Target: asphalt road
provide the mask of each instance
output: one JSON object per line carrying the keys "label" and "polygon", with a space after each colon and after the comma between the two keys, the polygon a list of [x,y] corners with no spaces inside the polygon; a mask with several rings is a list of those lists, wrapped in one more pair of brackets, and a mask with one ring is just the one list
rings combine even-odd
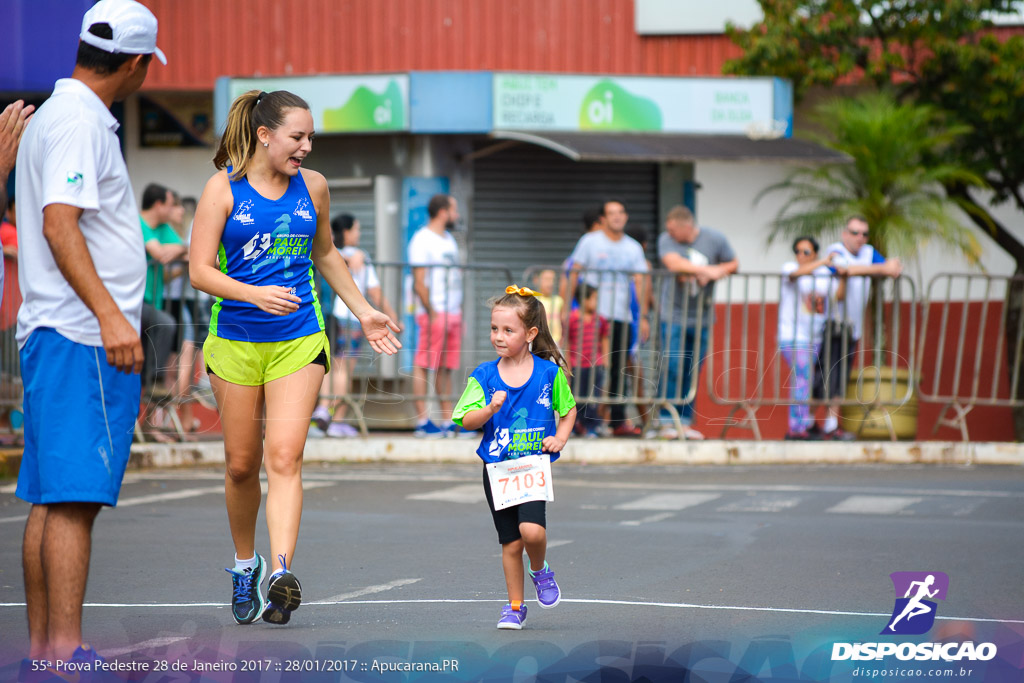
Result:
{"label": "asphalt road", "polygon": [[[305,507],[299,547],[292,568],[303,583],[304,603],[286,627],[234,625],[229,612],[231,547],[223,504],[221,473],[208,469],[143,472],[127,476],[118,509],[104,512],[97,521],[84,623],[87,640],[111,661],[151,670],[121,675],[132,680],[350,680],[377,681],[452,680],[860,680],[859,666],[894,668],[903,661],[830,661],[835,642],[972,640],[996,643],[1000,652],[992,662],[946,664],[976,668],[975,673],[927,680],[985,681],[1024,680],[1024,542],[1024,470],[1007,467],[875,466],[753,467],[582,466],[554,464],[555,502],[548,507],[549,560],[563,591],[562,605],[542,611],[527,588],[529,615],[522,632],[497,631],[494,627],[505,599],[498,544],[485,504],[478,465],[309,465],[305,472]],[[27,508],[8,484],[0,487],[0,680],[11,680],[27,646],[19,545]],[[896,598],[889,574],[899,571],[944,572],[949,578],[948,595],[938,602],[935,626],[926,635],[882,637]],[[257,550],[270,554],[261,517]],[[874,680],[919,680],[911,674]]]}

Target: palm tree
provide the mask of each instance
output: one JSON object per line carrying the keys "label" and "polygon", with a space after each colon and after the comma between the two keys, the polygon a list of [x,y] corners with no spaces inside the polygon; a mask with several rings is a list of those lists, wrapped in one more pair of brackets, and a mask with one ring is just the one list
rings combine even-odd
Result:
{"label": "palm tree", "polygon": [[947,182],[982,188],[986,182],[943,152],[968,129],[961,126],[944,126],[935,110],[927,106],[899,102],[885,92],[832,100],[819,106],[815,119],[828,134],[812,136],[819,143],[845,155],[849,159],[795,170],[783,181],[765,188],[755,200],[780,191],[789,196],[774,220],[768,242],[805,235],[828,238],[839,233],[847,218],[856,214],[865,218],[870,226],[870,243],[884,255],[912,261],[923,245],[932,242],[944,244],[963,254],[971,265],[980,264],[981,246],[973,234],[958,220],[956,208],[969,213],[977,213],[969,203],[946,196],[942,186]]}
{"label": "palm tree", "polygon": [[[819,107],[815,119],[827,134],[814,136],[819,143],[843,154],[847,159],[794,170],[785,180],[765,188],[755,200],[780,191],[787,194],[786,200],[774,219],[768,241],[808,235],[824,239],[836,236],[851,216],[862,216],[870,227],[870,243],[883,255],[913,262],[927,243],[941,244],[960,252],[972,266],[980,265],[981,247],[973,233],[961,223],[957,210],[978,213],[971,204],[945,195],[944,184],[984,187],[986,182],[944,153],[952,143],[968,131],[964,126],[944,126],[935,110],[925,105],[898,102],[888,93],[878,92],[851,98],[830,100]],[[910,400],[912,383],[905,371],[898,371],[897,340],[887,340],[889,315],[885,315],[879,286],[874,288],[867,309],[864,351],[870,348],[873,367],[892,367],[888,372],[891,396]],[[856,416],[857,423],[871,416],[881,416],[890,427],[899,407],[863,412]],[[907,376],[908,388],[897,387],[897,376]],[[898,302],[899,286],[894,293]]]}

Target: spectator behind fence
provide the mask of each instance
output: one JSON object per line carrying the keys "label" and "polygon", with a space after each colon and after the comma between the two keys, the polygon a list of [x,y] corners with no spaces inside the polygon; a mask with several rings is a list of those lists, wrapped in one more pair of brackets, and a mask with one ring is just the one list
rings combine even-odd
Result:
{"label": "spectator behind fence", "polygon": [[[635,282],[630,282],[631,294],[630,308],[631,316],[629,363],[625,372],[633,383],[635,396],[641,400],[645,395],[644,366],[640,356],[641,342],[640,334],[642,322],[641,310],[653,311],[656,305],[653,287],[649,281],[643,291],[638,291]],[[627,234],[639,243],[646,257],[648,253],[650,232],[643,225],[630,225],[627,229]],[[640,402],[634,405],[641,424],[647,424],[650,411],[650,405]],[[656,266],[647,258],[648,268],[653,270]],[[646,308],[641,305],[641,297],[646,297]]]}
{"label": "spectator behind fence", "polygon": [[583,407],[578,411],[577,433],[591,438],[599,436],[598,430],[602,423],[597,404],[586,401],[590,397],[600,398],[604,381],[602,364],[610,352],[610,325],[608,320],[598,314],[598,289],[584,283],[579,286],[576,293],[578,305],[569,315],[566,351],[578,402]]}
{"label": "spectator behind fence", "polygon": [[[462,326],[461,312],[463,299],[461,266],[458,245],[450,232],[459,218],[457,201],[449,195],[436,194],[428,202],[428,223],[414,234],[408,246],[408,261],[412,268],[418,342],[415,354],[413,391],[416,396],[415,405],[417,423],[415,433],[417,437],[437,438],[456,434],[456,426],[450,423],[452,403],[448,397],[452,389],[451,370],[458,369],[460,361]],[[429,371],[435,371],[435,390],[441,406],[441,427],[430,419],[426,400]]]}
{"label": "spectator behind fence", "polygon": [[823,338],[826,316],[834,301],[845,297],[845,278],[834,278],[829,267],[835,255],[831,253],[822,258],[818,257],[818,243],[811,237],[799,237],[792,243],[795,260],[783,263],[778,318],[778,344],[780,352],[792,369],[789,381],[791,402],[786,440],[808,440],[814,421],[808,404],[817,361],[817,350]]}
{"label": "spectator behind fence", "polygon": [[[583,278],[580,274],[572,274],[573,258],[571,254],[564,261],[562,267],[564,275],[559,288],[559,295],[564,301],[568,301],[572,307],[576,307],[575,288]],[[582,213],[582,227],[581,236],[603,230],[605,221],[602,205],[586,210]],[[562,322],[567,320],[568,311],[564,311]]]}
{"label": "spectator behind fence", "polygon": [[562,344],[562,317],[564,310],[564,299],[559,295],[554,293],[557,276],[553,269],[545,269],[536,274],[534,278],[534,284],[540,293],[538,297],[545,309],[550,331],[552,336],[556,343]]}
{"label": "spectator behind fence", "polygon": [[[164,268],[164,310],[176,321],[175,336],[168,365],[168,384],[172,384],[172,395],[180,401],[181,421],[186,431],[193,432],[198,429],[198,421],[194,418],[192,410],[192,386],[198,372],[205,376],[205,369],[199,359],[199,349],[206,337],[208,321],[198,302],[198,295],[188,281],[188,252]],[[191,241],[192,221],[195,213],[196,201],[193,197],[182,198],[172,190],[174,204],[169,222],[186,251]]]}
{"label": "spectator behind fence", "polygon": [[[610,397],[621,398],[627,393],[625,370],[628,364],[631,319],[630,304],[631,293],[630,280],[634,283],[638,291],[644,291],[648,266],[642,247],[624,232],[628,218],[624,204],[616,199],[604,202],[602,229],[588,233],[581,237],[570,257],[572,273],[570,289],[574,291],[578,271],[584,282],[599,289],[598,312],[611,321],[611,340],[608,367],[609,381],[605,391]],[[615,436],[640,436],[640,430],[627,421],[625,405],[620,402],[611,405],[610,420]],[[640,337],[642,342],[649,336],[646,299],[641,302],[640,321]]]}
{"label": "spectator behind fence", "polygon": [[[2,348],[4,353],[0,358],[15,360],[15,337],[17,314],[21,301],[20,290],[18,284],[18,242],[16,226],[16,213],[15,198],[12,194],[3,220],[0,224],[0,242],[3,254],[3,271],[0,275],[0,284],[3,288],[2,299],[0,306],[0,333],[2,333]],[[9,371],[14,368],[7,368],[5,362],[4,371]]]}
{"label": "spectator behind fence", "polygon": [[[89,567],[93,523],[102,505],[116,506],[130,451],[132,428],[138,412],[143,354],[139,333],[146,266],[136,204],[110,107],[141,88],[154,57],[165,63],[164,55],[156,46],[157,20],[146,7],[130,0],[100,0],[84,14],[72,78],[60,79],[26,130],[17,168],[20,282],[24,302],[19,312],[18,331],[24,387],[25,446],[18,477],[17,496],[32,504],[25,527],[22,556],[30,643],[29,658],[47,669],[20,672],[18,679],[79,677],[79,671],[100,672],[102,659],[81,640],[81,617]],[[76,672],[58,671],[44,660],[74,663]]]}
{"label": "spectator behind fence", "polygon": [[175,202],[172,190],[152,182],[143,191],[139,219],[147,257],[147,271],[142,326],[146,359],[142,379],[144,387],[151,386],[164,371],[175,344],[177,321],[163,309],[164,265],[185,256],[186,248],[170,224],[175,212]]}
{"label": "spectator behind fence", "polygon": [[887,259],[869,244],[869,225],[864,217],[854,216],[848,219],[840,239],[825,250],[827,254],[833,254],[831,268],[835,274],[848,276],[844,305],[836,306],[831,312],[823,341],[818,353],[821,370],[816,376],[813,397],[831,401],[823,430],[823,438],[837,440],[854,440],[854,436],[838,427],[839,403],[846,394],[846,386],[851,374],[856,348],[863,332],[864,314],[871,288],[871,276],[899,277],[903,267],[897,258]]}
{"label": "spectator behind fence", "polygon": [[[2,309],[0,313],[0,328],[4,333],[1,360],[16,355],[14,338],[17,312],[21,299],[17,277],[17,241],[14,196],[10,197],[8,207],[7,184],[10,173],[14,168],[21,136],[28,120],[36,108],[32,105],[25,106],[23,100],[17,100],[6,107],[0,114],[0,216],[7,214],[8,219],[0,229],[0,241],[3,245],[4,266],[0,271],[0,291],[2,295]],[[3,365],[4,372],[11,372],[14,368]],[[12,359],[12,366],[17,361]]]}
{"label": "spectator behind fence", "polygon": [[[682,399],[686,397],[692,382],[698,378],[707,350],[708,331],[713,323],[714,283],[738,270],[739,262],[725,235],[713,229],[698,226],[691,211],[684,206],[675,206],[667,214],[665,231],[658,239],[658,251],[663,267],[679,275],[674,278],[667,278],[662,288],[661,309],[662,327],[661,331],[668,368],[665,375],[667,384],[662,394],[669,399]],[[694,413],[694,402],[684,403],[674,403],[685,433],[679,435],[669,421],[669,412],[663,409],[661,415],[662,422],[659,437],[669,439],[703,439],[704,435],[691,427]]]}
{"label": "spectator behind fence", "polygon": [[[330,373],[324,377],[321,389],[321,398],[312,416],[311,436],[352,437],[359,435],[358,430],[343,421],[348,405],[340,396],[349,394],[353,372],[363,346],[363,335],[360,323],[340,298],[335,295],[332,311],[337,324],[333,327],[335,331],[334,360]],[[398,317],[386,299],[382,297],[380,280],[368,254],[358,247],[360,239],[360,223],[353,215],[345,213],[338,216],[331,221],[332,238],[335,246],[342,255],[361,294],[377,308],[396,321]],[[340,397],[334,400],[325,398],[331,395]]]}

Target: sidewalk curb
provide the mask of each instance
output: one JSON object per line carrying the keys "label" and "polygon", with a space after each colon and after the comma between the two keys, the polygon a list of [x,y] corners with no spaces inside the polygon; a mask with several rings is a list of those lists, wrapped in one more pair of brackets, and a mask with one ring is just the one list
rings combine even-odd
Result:
{"label": "sidewalk curb", "polygon": [[[596,464],[749,465],[808,464],[853,464],[1024,465],[1024,444],[993,442],[962,443],[956,442],[864,442],[842,443],[764,441],[666,441],[623,439],[571,440],[560,457],[562,462]],[[407,462],[411,463],[478,462],[476,440],[422,439],[403,436],[375,436],[368,439],[312,439],[306,442],[304,457],[306,462]],[[223,442],[205,442],[186,444],[140,444],[133,447],[130,469],[223,464]]]}
{"label": "sidewalk curb", "polygon": [[[1001,442],[855,442],[846,443],[763,441],[669,441],[623,439],[571,440],[561,455],[561,462],[585,464],[623,465],[715,465],[904,464],[1024,466],[1024,444]],[[304,461],[311,462],[479,463],[475,452],[478,444],[475,440],[421,439],[403,435],[385,435],[362,439],[309,439],[305,445]],[[162,468],[224,465],[223,441],[133,445],[128,470],[135,471]],[[21,459],[21,448],[0,449],[0,478],[12,479],[18,475]]]}

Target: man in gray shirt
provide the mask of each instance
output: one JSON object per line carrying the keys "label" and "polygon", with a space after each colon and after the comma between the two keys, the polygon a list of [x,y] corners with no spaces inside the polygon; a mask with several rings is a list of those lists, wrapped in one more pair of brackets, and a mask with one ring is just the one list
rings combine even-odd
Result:
{"label": "man in gray shirt", "polygon": [[[664,282],[661,293],[662,339],[665,346],[665,357],[668,363],[666,385],[661,390],[668,399],[684,399],[699,375],[701,365],[707,353],[708,330],[713,322],[714,282],[737,271],[740,263],[726,237],[720,232],[704,227],[698,227],[690,210],[682,206],[676,206],[669,211],[666,220],[666,230],[658,239],[658,252],[662,266],[678,275]],[[693,401],[675,404],[685,433],[681,435],[664,420],[670,417],[668,411],[662,410],[663,425],[660,434],[663,438],[703,439],[703,435],[690,427],[693,417]]]}
{"label": "man in gray shirt", "polygon": [[[609,382],[607,394],[613,398],[625,395],[625,377],[623,371],[627,365],[632,319],[630,304],[634,292],[639,293],[640,309],[639,330],[641,342],[649,337],[649,323],[647,316],[648,265],[642,247],[632,238],[624,233],[628,217],[622,201],[611,200],[604,203],[602,213],[604,220],[600,229],[588,233],[581,237],[569,259],[573,271],[583,271],[582,277],[587,284],[598,288],[598,314],[611,322],[610,357],[607,361]],[[640,430],[626,422],[624,403],[611,404],[611,426],[616,436],[639,436]],[[571,289],[575,289],[578,273],[569,277]]]}

